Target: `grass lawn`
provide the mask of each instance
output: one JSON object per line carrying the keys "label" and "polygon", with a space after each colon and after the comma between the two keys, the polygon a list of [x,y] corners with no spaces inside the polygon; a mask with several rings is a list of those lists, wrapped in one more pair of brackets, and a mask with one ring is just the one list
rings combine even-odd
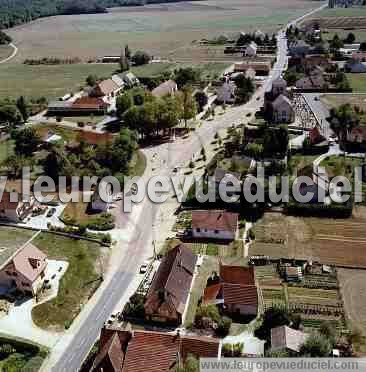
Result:
{"label": "grass lawn", "polygon": [[291,157],[289,161],[289,170],[290,168],[292,174],[296,174],[296,170],[299,175],[312,175],[313,167],[313,162],[318,156],[319,155],[312,156],[314,155],[304,155],[298,154],[291,156]]}
{"label": "grass lawn", "polygon": [[6,139],[8,140],[1,141],[0,144],[0,164],[7,158],[14,153],[14,141],[10,139]]}
{"label": "grass lawn", "polygon": [[68,65],[46,66],[42,65],[38,66],[30,66],[22,64],[4,64],[0,66],[0,98],[10,97],[15,99],[21,95],[28,97],[39,97],[43,96],[49,99],[54,99],[70,92],[75,92],[79,90],[80,86],[85,84],[86,77],[90,74],[94,74],[100,77],[109,77],[119,67],[115,64],[78,64]]}
{"label": "grass lawn", "polygon": [[66,117],[62,117],[64,121],[69,121],[75,123],[83,122],[84,124],[91,123],[92,125],[97,124],[103,120],[104,120],[106,116],[98,116],[93,115],[89,116],[78,116]]}
{"label": "grass lawn", "polygon": [[215,258],[209,257],[205,257],[196,277],[195,278],[194,284],[190,295],[188,307],[184,324],[187,328],[193,324],[198,303],[199,299],[202,297],[208,278],[212,273],[214,271],[218,272],[219,266],[218,262]]}
{"label": "grass lawn", "polygon": [[157,76],[163,74],[164,72],[174,70],[174,68],[178,66],[176,63],[151,63],[151,64],[140,66],[135,66],[131,67],[131,72],[132,72],[139,78],[143,78]]}
{"label": "grass lawn", "polygon": [[357,74],[347,73],[346,75],[352,88],[354,93],[366,93],[366,74],[361,74],[363,73]]}
{"label": "grass lawn", "polygon": [[0,45],[0,61],[7,58],[8,57],[12,54],[13,50],[13,48],[11,46],[7,45]]}
{"label": "grass lawn", "polygon": [[331,156],[324,159],[319,165],[324,166],[330,178],[337,176],[346,176],[351,180],[354,172],[354,168],[363,164],[363,160],[361,159],[346,158],[342,156]]}
{"label": "grass lawn", "polygon": [[133,156],[130,163],[130,176],[142,176],[145,170],[146,166],[146,161],[147,161],[145,156],[141,151],[137,151]]}
{"label": "grass lawn", "polygon": [[66,206],[63,212],[63,216],[65,217],[66,216],[74,220],[79,224],[87,222],[89,220],[95,216],[96,215],[91,215],[86,212],[87,211],[88,203],[81,201],[83,200],[78,200],[80,201],[76,203],[72,202],[69,202]]}
{"label": "grass lawn", "polygon": [[81,240],[77,240],[46,233],[42,233],[35,239],[33,243],[49,256],[50,259],[68,260],[69,266],[61,281],[58,296],[52,300],[33,308],[32,313],[32,318],[36,325],[42,328],[61,330],[69,327],[73,320],[78,314],[83,306],[88,300],[99,286],[102,273],[101,263],[106,256],[105,249],[101,247],[97,244]]}

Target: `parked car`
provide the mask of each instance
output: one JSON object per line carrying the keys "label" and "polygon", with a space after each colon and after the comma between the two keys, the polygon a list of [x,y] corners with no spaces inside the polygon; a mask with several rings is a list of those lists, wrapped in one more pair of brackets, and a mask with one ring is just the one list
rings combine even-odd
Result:
{"label": "parked car", "polygon": [[140,274],[145,274],[147,271],[149,264],[149,263],[150,262],[146,261],[141,265],[140,270]]}
{"label": "parked car", "polygon": [[50,209],[49,209],[46,216],[49,217],[50,217],[56,212],[56,208],[52,208]]}

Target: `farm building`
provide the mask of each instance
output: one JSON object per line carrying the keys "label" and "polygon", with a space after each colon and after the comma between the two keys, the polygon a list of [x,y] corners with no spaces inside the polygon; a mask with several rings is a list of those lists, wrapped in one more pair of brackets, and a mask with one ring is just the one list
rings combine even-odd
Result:
{"label": "farm building", "polygon": [[223,240],[234,240],[237,234],[238,214],[229,212],[221,211],[213,211],[192,211],[192,234],[194,238],[201,238]]}
{"label": "farm building", "polygon": [[176,82],[172,80],[169,80],[164,82],[154,89],[152,91],[152,95],[156,97],[173,96],[178,90],[178,88]]}
{"label": "farm building", "polygon": [[109,104],[105,102],[100,98],[84,96],[75,100],[74,102],[68,101],[64,102],[58,101],[51,102],[48,107],[47,115],[54,116],[81,115],[88,115],[92,114],[97,115],[102,115],[106,114]]}
{"label": "farm building", "polygon": [[215,304],[221,307],[228,314],[244,316],[256,316],[258,309],[258,297],[257,288],[255,284],[254,269],[253,267],[248,267],[220,265],[219,279],[210,283],[205,289],[203,299],[203,304]]}
{"label": "farm building", "polygon": [[178,333],[171,333],[141,330],[136,330],[104,327],[101,333],[99,347],[99,351],[95,359],[92,369],[93,372],[121,371],[136,372],[168,372],[180,365],[188,356],[217,358],[219,353],[219,340],[210,337],[181,335]]}
{"label": "farm building", "polygon": [[366,73],[366,65],[365,63],[353,60],[352,60],[345,62],[344,68],[345,72],[354,73]]}
{"label": "farm building", "polygon": [[145,307],[145,315],[147,320],[178,325],[182,323],[182,318],[184,313],[196,265],[197,257],[193,252],[182,244],[169,251],[163,259],[149,289],[144,307]]}
{"label": "farm building", "polygon": [[29,243],[19,249],[15,254],[0,270],[0,286],[5,287],[15,287],[22,292],[29,295],[34,296],[42,286],[42,279],[46,276],[44,274],[47,264],[46,260],[47,256],[35,246]]}
{"label": "farm building", "polygon": [[225,81],[222,86],[220,86],[217,90],[217,99],[218,103],[224,103],[224,104],[228,103],[230,104],[235,102],[235,93],[236,87],[234,83],[229,81]]}
{"label": "farm building", "polygon": [[273,351],[280,350],[286,350],[292,352],[298,353],[302,344],[306,341],[307,335],[301,331],[295,330],[287,326],[281,326],[271,329],[271,348]]}

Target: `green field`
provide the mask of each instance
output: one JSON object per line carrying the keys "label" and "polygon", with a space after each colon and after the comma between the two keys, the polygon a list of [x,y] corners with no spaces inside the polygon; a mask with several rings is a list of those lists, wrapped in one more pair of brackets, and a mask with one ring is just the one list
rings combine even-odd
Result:
{"label": "green field", "polygon": [[353,74],[350,73],[346,74],[354,93],[366,93],[366,74]]}
{"label": "green field", "polygon": [[100,77],[106,77],[111,75],[116,69],[118,65],[110,64],[82,64],[49,66],[31,66],[20,64],[6,64],[0,65],[0,98],[10,97],[15,98],[21,95],[28,97],[46,97],[50,99],[65,95],[67,93],[79,90],[80,84],[85,84],[86,77],[90,74],[94,74]]}
{"label": "green field", "polygon": [[72,321],[78,314],[82,307],[100,284],[101,273],[102,249],[98,244],[81,240],[77,240],[46,233],[42,233],[32,242],[52,259],[66,260],[69,264],[68,268],[61,280],[59,291],[56,298],[33,308],[32,313],[32,317],[35,324],[42,328],[64,329],[69,327]]}

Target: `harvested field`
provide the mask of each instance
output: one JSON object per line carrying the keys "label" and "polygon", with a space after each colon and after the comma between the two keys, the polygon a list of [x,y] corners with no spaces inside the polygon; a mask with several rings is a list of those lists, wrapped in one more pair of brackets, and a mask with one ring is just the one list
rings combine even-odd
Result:
{"label": "harvested field", "polygon": [[338,269],[338,277],[346,313],[346,317],[350,320],[353,325],[358,327],[362,330],[364,335],[366,335],[366,290],[365,286],[366,276],[366,271],[362,270]]}
{"label": "harvested field", "polygon": [[322,29],[353,29],[351,28],[359,29],[366,28],[366,11],[365,7],[358,8],[348,8],[324,9],[311,18],[307,18],[303,23],[318,23]]}
{"label": "harvested field", "polygon": [[274,258],[295,258],[339,266],[361,268],[366,267],[366,232],[365,228],[366,218],[366,208],[360,206],[355,209],[353,218],[344,220],[338,219],[299,218],[270,213],[266,213],[262,219],[254,226],[256,239],[249,249],[249,256],[264,255]]}
{"label": "harvested field", "polygon": [[9,30],[9,34],[20,48],[16,61],[21,62],[26,58],[34,58],[54,56],[59,57],[80,57],[85,59],[98,56],[120,54],[121,48],[127,42],[133,50],[142,49],[146,50],[153,55],[162,56],[174,55],[174,51],[198,39],[241,30],[248,32],[259,28],[265,31],[273,32],[289,21],[302,15],[311,9],[318,7],[319,3],[306,0],[285,1],[281,0],[224,0],[210,0],[202,2],[186,2],[152,5],[141,7],[131,7],[115,8],[104,14],[60,16],[40,19],[31,23]]}
{"label": "harvested field", "polygon": [[0,61],[1,61],[5,59],[11,55],[13,51],[13,48],[11,46],[5,45],[0,45]]}

